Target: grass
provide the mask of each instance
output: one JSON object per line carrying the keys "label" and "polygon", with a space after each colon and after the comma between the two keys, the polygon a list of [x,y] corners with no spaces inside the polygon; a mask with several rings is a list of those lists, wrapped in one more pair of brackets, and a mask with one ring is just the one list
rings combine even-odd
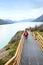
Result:
{"label": "grass", "polygon": [[39,33],[43,38],[43,32],[39,32]]}
{"label": "grass", "polygon": [[[14,56],[18,46],[20,39],[17,40],[17,41],[7,45],[5,48],[6,51],[9,50],[11,51],[9,53],[8,56],[4,57],[6,58],[0,59],[0,65],[4,65],[8,60]],[[10,65],[12,65],[11,63]]]}
{"label": "grass", "polygon": [[11,51],[9,53],[8,56],[5,57],[3,61],[4,63],[5,64],[8,60],[14,56],[18,46],[20,39],[17,39],[16,41],[12,43],[11,41],[5,48],[6,51],[9,50]]}
{"label": "grass", "polygon": [[39,33],[43,38],[43,32],[38,31],[34,31],[35,35],[37,35],[36,32],[40,32]]}
{"label": "grass", "polygon": [[2,58],[1,60],[0,58],[0,65],[4,65],[3,62]]}
{"label": "grass", "polygon": [[34,31],[35,36],[38,34],[36,32],[38,31]]}

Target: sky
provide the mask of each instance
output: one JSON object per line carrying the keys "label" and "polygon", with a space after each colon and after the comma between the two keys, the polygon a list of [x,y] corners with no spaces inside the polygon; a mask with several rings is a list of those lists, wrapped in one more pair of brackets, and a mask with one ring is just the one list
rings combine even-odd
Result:
{"label": "sky", "polygon": [[41,15],[43,15],[43,0],[0,0],[0,19],[7,19],[16,20],[20,20],[25,19],[34,18],[34,19],[40,16]]}

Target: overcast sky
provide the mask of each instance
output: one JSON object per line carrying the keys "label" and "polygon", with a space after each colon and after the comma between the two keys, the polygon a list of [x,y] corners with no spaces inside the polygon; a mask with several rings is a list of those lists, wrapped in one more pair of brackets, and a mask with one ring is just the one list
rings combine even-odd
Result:
{"label": "overcast sky", "polygon": [[0,0],[0,18],[2,19],[6,19],[19,20],[31,18],[36,18],[41,15],[43,14],[43,0]]}

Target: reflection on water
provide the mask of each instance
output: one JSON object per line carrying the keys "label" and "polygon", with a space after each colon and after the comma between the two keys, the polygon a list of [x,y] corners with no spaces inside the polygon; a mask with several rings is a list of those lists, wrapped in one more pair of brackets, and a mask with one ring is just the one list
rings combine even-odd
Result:
{"label": "reflection on water", "polygon": [[18,23],[5,25],[0,25],[0,49],[3,48],[7,43],[8,45],[8,43],[13,35],[19,30],[23,30],[27,27],[31,27],[29,26],[34,27],[36,25],[42,24],[42,22],[37,22],[39,23],[35,22],[36,23],[32,22],[33,23],[29,22],[25,23],[27,22],[22,23],[24,22],[20,23]]}

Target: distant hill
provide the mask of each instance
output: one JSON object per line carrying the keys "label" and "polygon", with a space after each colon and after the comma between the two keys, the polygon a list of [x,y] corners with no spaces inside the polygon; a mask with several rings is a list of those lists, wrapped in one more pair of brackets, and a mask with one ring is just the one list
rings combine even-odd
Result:
{"label": "distant hill", "polygon": [[10,23],[15,23],[16,21],[15,20],[13,21],[9,19],[4,20]]}
{"label": "distant hill", "polygon": [[0,25],[6,24],[10,24],[14,22],[10,21],[12,22],[9,21],[0,19]]}
{"label": "distant hill", "polygon": [[32,21],[35,22],[43,22],[43,15],[42,15],[39,17]]}
{"label": "distant hill", "polygon": [[20,20],[16,22],[31,22],[35,19],[23,19],[25,20]]}

